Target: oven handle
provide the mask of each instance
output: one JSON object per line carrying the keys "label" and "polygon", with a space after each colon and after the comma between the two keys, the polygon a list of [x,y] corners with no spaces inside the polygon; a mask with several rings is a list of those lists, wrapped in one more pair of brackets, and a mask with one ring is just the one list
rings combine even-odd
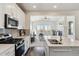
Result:
{"label": "oven handle", "polygon": [[26,43],[23,43],[17,47],[15,48],[17,49],[24,45]]}

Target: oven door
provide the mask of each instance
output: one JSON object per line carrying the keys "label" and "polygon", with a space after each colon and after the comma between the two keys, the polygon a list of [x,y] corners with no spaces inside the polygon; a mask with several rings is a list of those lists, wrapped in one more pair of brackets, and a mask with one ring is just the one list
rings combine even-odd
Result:
{"label": "oven door", "polygon": [[15,56],[22,56],[25,51],[25,44],[24,43],[20,45],[21,46],[15,47]]}

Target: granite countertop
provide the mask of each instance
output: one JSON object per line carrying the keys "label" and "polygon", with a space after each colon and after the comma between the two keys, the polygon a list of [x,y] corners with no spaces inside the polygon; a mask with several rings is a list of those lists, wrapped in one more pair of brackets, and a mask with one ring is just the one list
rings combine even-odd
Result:
{"label": "granite countertop", "polygon": [[15,37],[12,38],[22,38],[31,37],[29,36],[17,36]]}
{"label": "granite countertop", "polygon": [[0,53],[2,53],[6,51],[8,51],[6,50],[12,47],[14,47],[14,44],[0,44]]}
{"label": "granite countertop", "polygon": [[73,42],[68,39],[64,38],[62,41],[62,44],[52,44],[47,40],[49,39],[45,39],[46,42],[49,47],[59,47],[57,46],[62,47],[67,47],[65,46],[69,47],[67,46],[71,47],[69,46],[74,47],[79,47],[79,40],[74,40]]}
{"label": "granite countertop", "polygon": [[27,36],[15,36],[17,37],[12,37],[15,38],[25,38]]}

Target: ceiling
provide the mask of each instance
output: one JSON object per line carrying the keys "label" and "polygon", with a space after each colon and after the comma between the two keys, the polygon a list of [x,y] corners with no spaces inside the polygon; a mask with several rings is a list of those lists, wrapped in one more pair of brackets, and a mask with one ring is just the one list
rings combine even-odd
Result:
{"label": "ceiling", "polygon": [[[18,4],[25,12],[28,11],[68,11],[79,10],[79,3],[20,3]],[[56,8],[52,7],[55,5],[58,7]],[[35,7],[37,8],[33,8],[33,5],[37,6]]]}

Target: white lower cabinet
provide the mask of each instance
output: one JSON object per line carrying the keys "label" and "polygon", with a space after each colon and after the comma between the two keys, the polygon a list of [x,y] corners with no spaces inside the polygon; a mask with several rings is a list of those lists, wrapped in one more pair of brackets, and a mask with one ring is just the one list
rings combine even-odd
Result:
{"label": "white lower cabinet", "polygon": [[0,53],[0,56],[15,56],[15,47],[13,46]]}
{"label": "white lower cabinet", "polygon": [[30,38],[31,37],[27,36],[24,38],[25,42],[25,51],[26,53],[29,48],[29,44]]}
{"label": "white lower cabinet", "polygon": [[50,47],[49,50],[49,56],[79,56],[79,47]]}

